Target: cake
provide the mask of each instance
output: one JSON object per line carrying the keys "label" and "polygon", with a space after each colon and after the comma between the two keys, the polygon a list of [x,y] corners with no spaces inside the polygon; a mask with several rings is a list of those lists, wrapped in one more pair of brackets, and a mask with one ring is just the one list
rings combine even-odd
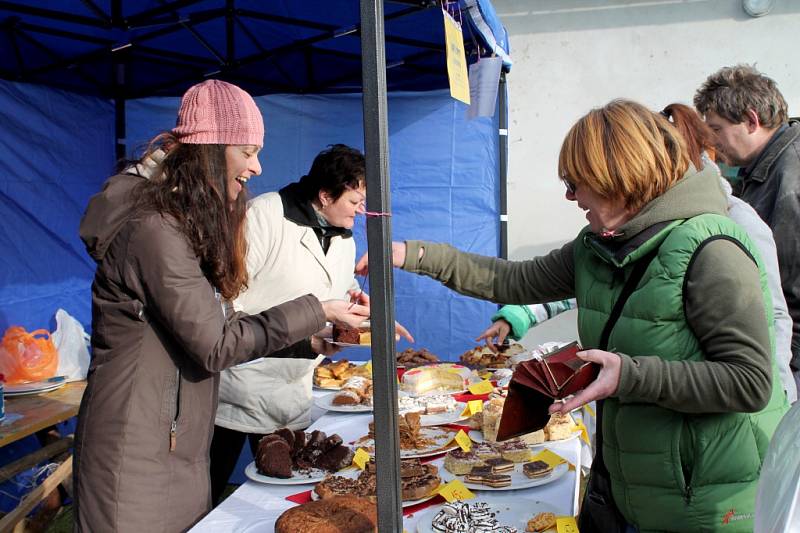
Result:
{"label": "cake", "polygon": [[280,478],[290,478],[295,470],[300,471],[315,468],[333,472],[349,466],[352,462],[354,451],[349,447],[344,445],[340,436],[336,434],[328,436],[323,432],[315,431],[310,434],[300,431],[294,431],[286,428],[282,428],[272,433],[265,435],[259,442],[255,457],[256,469],[263,475]]}
{"label": "cake", "polygon": [[[364,470],[355,478],[340,476],[328,476],[313,489],[322,500],[340,495],[354,495],[375,501],[376,496],[376,487],[377,471],[374,460],[370,460],[365,466]],[[430,495],[441,483],[437,466],[429,464],[423,464],[417,459],[407,459],[401,461],[401,497],[405,502],[424,498]]]}
{"label": "cake", "polygon": [[530,460],[532,453],[530,449],[526,443],[519,439],[512,439],[496,445],[501,454],[502,458],[517,463],[524,462]]}
{"label": "cake", "polygon": [[512,471],[514,470],[514,463],[508,460],[501,457],[499,458],[489,459],[485,461],[487,466],[491,469],[491,473],[495,474],[499,474]]}
{"label": "cake", "polygon": [[482,427],[484,439],[489,442],[495,442],[505,400],[504,398],[498,397],[499,398],[494,398],[484,404],[482,412],[483,414],[483,422]]}
{"label": "cake", "polygon": [[482,532],[505,533],[517,533],[517,528],[500,524],[496,518],[497,514],[488,504],[481,502],[471,504],[467,502],[456,501],[444,504],[441,509],[434,517],[431,524],[431,530],[443,533],[469,533]]}
{"label": "cake", "polygon": [[546,439],[544,429],[542,429],[537,431],[522,435],[519,438],[523,440],[527,445],[534,445],[543,443]]}
{"label": "cake", "polygon": [[543,461],[537,460],[523,465],[523,473],[529,478],[535,479],[545,477],[549,475],[553,470],[553,468]]}
{"label": "cake", "polygon": [[465,476],[465,482],[470,483],[484,485],[494,488],[509,487],[512,482],[511,476],[506,474],[479,474],[471,472]]}
{"label": "cake", "polygon": [[335,321],[332,328],[332,335],[333,341],[348,344],[360,344],[367,345],[371,344],[371,333],[369,327],[354,327],[343,322]]}
{"label": "cake", "polygon": [[483,460],[478,457],[473,451],[465,451],[460,448],[457,448],[447,453],[444,460],[444,468],[455,475],[463,475],[471,472],[473,467],[485,464]]}
{"label": "cake", "polygon": [[438,364],[419,367],[406,371],[402,376],[401,389],[413,395],[419,395],[434,391],[461,391],[467,388],[474,374],[471,370],[461,365],[449,363]]}
{"label": "cake", "polygon": [[324,388],[339,388],[350,378],[356,376],[371,378],[370,369],[364,365],[356,365],[350,362],[346,358],[333,363],[321,364],[315,368],[313,379],[314,385]]}
{"label": "cake", "polygon": [[362,404],[371,405],[372,389],[372,380],[361,376],[355,376],[348,379],[342,386],[342,390],[334,395],[331,403],[334,405],[358,405]]}
{"label": "cake", "polygon": [[377,509],[375,504],[365,499],[353,496],[339,496],[327,499],[309,502],[289,509],[282,513],[275,524],[275,533],[295,533],[303,531],[312,531],[316,533],[370,533],[377,532]]}
{"label": "cake", "polygon": [[569,413],[565,414],[555,413],[551,417],[544,429],[547,440],[560,440],[569,438],[578,428],[572,417]]}
{"label": "cake", "polygon": [[496,448],[494,444],[487,442],[481,442],[479,443],[474,443],[472,446],[471,451],[475,453],[479,458],[485,461],[491,459],[501,458],[501,454]]}
{"label": "cake", "polygon": [[435,395],[431,396],[418,397],[406,396],[402,396],[398,398],[398,411],[402,414],[411,412],[430,415],[448,412],[455,410],[458,402],[454,399],[452,395]]}

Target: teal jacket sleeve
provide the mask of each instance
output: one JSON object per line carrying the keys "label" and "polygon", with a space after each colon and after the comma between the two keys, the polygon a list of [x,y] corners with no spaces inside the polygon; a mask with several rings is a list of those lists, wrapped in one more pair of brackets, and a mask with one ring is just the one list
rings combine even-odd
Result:
{"label": "teal jacket sleeve", "polygon": [[510,337],[515,340],[521,339],[527,332],[531,328],[561,313],[576,307],[576,303],[575,299],[565,299],[567,300],[556,301],[543,304],[525,305],[508,305],[503,307],[490,318],[492,322],[502,319],[509,323],[511,327]]}

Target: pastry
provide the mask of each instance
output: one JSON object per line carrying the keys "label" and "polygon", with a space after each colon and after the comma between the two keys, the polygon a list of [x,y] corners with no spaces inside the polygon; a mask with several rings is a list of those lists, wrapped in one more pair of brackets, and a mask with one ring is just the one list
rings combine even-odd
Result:
{"label": "pastry", "polygon": [[434,517],[431,524],[431,529],[436,532],[449,533],[475,533],[482,532],[505,533],[517,533],[517,528],[500,524],[496,518],[496,514],[488,504],[481,502],[471,504],[467,502],[456,501],[444,504],[442,508]]}
{"label": "pastry", "polygon": [[348,344],[360,344],[367,345],[371,344],[371,333],[369,327],[353,327],[343,322],[335,321],[332,328],[332,335],[333,341]]}
{"label": "pastry", "polygon": [[525,531],[535,533],[543,532],[556,527],[557,523],[555,514],[550,512],[544,512],[536,515],[528,521],[527,526]]}
{"label": "pastry", "polygon": [[543,461],[539,460],[523,464],[523,472],[528,478],[535,479],[545,477],[552,473],[553,468]]}
{"label": "pastry", "polygon": [[577,426],[569,413],[565,414],[556,413],[551,416],[544,429],[547,440],[560,440],[569,438],[577,429]]}
{"label": "pastry", "polygon": [[312,531],[316,533],[370,533],[377,532],[377,509],[375,504],[366,499],[353,496],[338,496],[332,498],[309,502],[289,509],[282,513],[275,524],[275,533],[296,533],[302,531]]}
{"label": "pastry", "polygon": [[490,467],[493,474],[498,474],[515,470],[514,469],[514,464],[513,462],[503,458],[496,458],[492,459],[485,460],[486,465]]}
{"label": "pastry", "polygon": [[519,439],[512,439],[496,445],[503,458],[517,463],[529,461],[532,456],[532,452],[525,442]]}
{"label": "pastry", "polygon": [[465,481],[469,483],[485,485],[490,487],[497,488],[506,487],[511,485],[511,476],[504,474],[493,474],[483,475],[470,473],[465,476]]}
{"label": "pastry", "polygon": [[466,389],[475,372],[461,365],[449,363],[443,363],[411,369],[405,372],[402,377],[401,388],[411,394],[418,395],[438,390],[449,391],[461,391]]}
{"label": "pastry", "polygon": [[402,352],[397,353],[397,365],[407,368],[411,368],[423,365],[439,362],[439,358],[426,349],[415,350],[410,347]]}
{"label": "pastry", "polygon": [[484,439],[489,442],[495,442],[504,405],[505,399],[501,397],[497,397],[490,400],[484,404],[483,409],[482,427]]}
{"label": "pastry", "polygon": [[457,448],[447,453],[444,460],[444,468],[455,475],[463,475],[472,471],[473,467],[485,464],[474,452],[470,451],[465,452],[461,448]]}
{"label": "pastry", "polygon": [[281,437],[276,435],[272,438],[267,434],[259,443],[255,459],[256,466],[259,473],[269,476],[284,479],[292,477],[292,469],[293,465],[291,452],[291,448],[287,442]]}
{"label": "pastry", "polygon": [[472,446],[471,451],[475,453],[479,458],[485,461],[491,459],[501,458],[501,453],[497,450],[493,444],[485,442],[481,442],[479,443],[474,443]]}

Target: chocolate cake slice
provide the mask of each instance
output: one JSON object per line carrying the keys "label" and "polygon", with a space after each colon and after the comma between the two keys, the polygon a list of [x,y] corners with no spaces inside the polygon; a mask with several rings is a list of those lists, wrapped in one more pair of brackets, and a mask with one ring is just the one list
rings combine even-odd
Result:
{"label": "chocolate cake slice", "polygon": [[271,439],[269,435],[259,442],[255,460],[258,471],[263,474],[268,476],[285,479],[292,477],[292,468],[291,449],[286,441],[279,437]]}
{"label": "chocolate cake slice", "polygon": [[306,444],[306,433],[301,430],[295,430],[294,433],[294,440],[292,448],[292,458],[296,459],[301,451],[302,451]]}
{"label": "chocolate cake slice", "polygon": [[315,467],[326,470],[330,472],[335,472],[349,466],[352,462],[354,455],[352,448],[339,444],[319,456],[314,464]]}
{"label": "chocolate cake slice", "polygon": [[278,435],[282,438],[289,444],[290,448],[293,448],[295,436],[294,431],[287,428],[280,428],[273,433]]}

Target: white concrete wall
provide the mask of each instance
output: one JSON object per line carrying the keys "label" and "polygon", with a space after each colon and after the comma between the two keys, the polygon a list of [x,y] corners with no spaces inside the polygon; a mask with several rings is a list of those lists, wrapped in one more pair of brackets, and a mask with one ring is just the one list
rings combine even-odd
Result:
{"label": "white concrete wall", "polygon": [[[771,14],[758,19],[747,16],[738,0],[492,0],[496,10],[509,32],[514,65],[508,78],[509,98],[509,256],[516,260],[547,252],[575,235],[585,223],[583,212],[564,199],[564,188],[556,176],[559,146],[572,123],[589,110],[618,97],[633,99],[658,110],[673,100],[691,104],[695,90],[709,74],[721,67],[738,63],[755,63],[760,70],[776,80],[793,116],[800,115],[800,0],[776,0]],[[524,343],[574,339],[575,311],[552,323],[534,328]]]}

